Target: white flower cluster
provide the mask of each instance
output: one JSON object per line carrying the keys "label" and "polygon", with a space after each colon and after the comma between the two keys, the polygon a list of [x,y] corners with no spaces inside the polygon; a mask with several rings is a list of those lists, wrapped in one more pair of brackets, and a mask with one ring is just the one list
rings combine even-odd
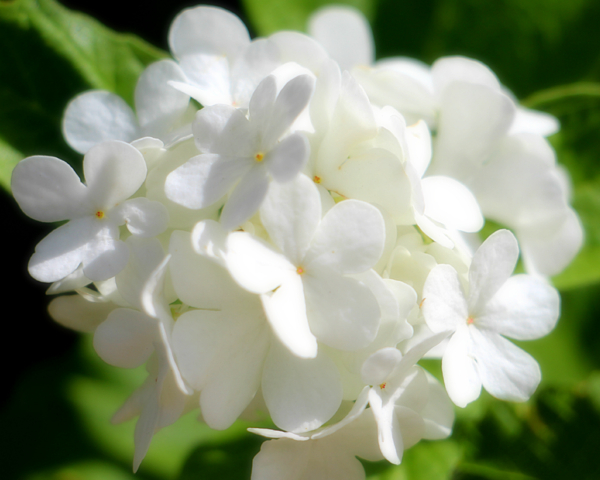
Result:
{"label": "white flower cluster", "polygon": [[[568,201],[568,181],[545,137],[559,129],[555,118],[521,108],[485,65],[463,57],[442,58],[429,67],[408,58],[392,58],[374,63],[371,33],[364,17],[347,7],[325,8],[311,18],[308,35],[287,31],[252,40],[239,18],[219,8],[201,6],[181,12],[170,29],[169,40],[174,59],[155,62],[141,75],[135,93],[135,113],[120,97],[99,90],[75,97],[64,114],[64,137],[83,156],[84,184],[66,163],[54,157],[36,156],[25,159],[13,170],[12,190],[24,213],[42,222],[68,221],[40,241],[28,267],[33,278],[51,283],[50,293],[76,292],[56,297],[48,307],[55,320],[76,330],[94,332],[94,348],[107,363],[126,368],[147,364],[148,379],[113,417],[117,423],[136,416],[134,469],[141,463],[154,433],[199,404],[203,421],[214,429],[227,429],[238,417],[266,411],[279,430],[250,429],[268,439],[253,462],[253,480],[363,479],[365,472],[356,457],[400,463],[405,450],[422,439],[443,439],[450,434],[454,418],[452,402],[461,407],[478,398],[482,387],[497,398],[524,402],[541,381],[537,361],[506,339],[533,340],[552,331],[559,314],[559,295],[546,279],[564,268],[582,245],[582,229]],[[425,356],[441,358],[444,386],[416,363]],[[478,241],[485,217],[509,228]],[[519,256],[518,238],[526,274],[512,276]]]}

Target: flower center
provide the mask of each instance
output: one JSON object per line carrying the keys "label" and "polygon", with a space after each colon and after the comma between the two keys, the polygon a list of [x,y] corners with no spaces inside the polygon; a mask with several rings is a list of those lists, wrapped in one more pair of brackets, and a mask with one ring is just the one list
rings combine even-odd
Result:
{"label": "flower center", "polygon": [[320,177],[315,175],[313,179],[314,183],[320,184],[321,183],[321,179]]}
{"label": "flower center", "polygon": [[304,273],[304,269],[300,266],[299,266],[296,271],[298,273],[296,274],[302,275],[300,274]]}
{"label": "flower center", "polygon": [[388,383],[384,382],[383,383],[379,385],[380,389],[385,389],[387,384]]}
{"label": "flower center", "polygon": [[259,162],[263,161],[264,157],[264,153],[260,152],[255,155],[255,159],[258,163]]}
{"label": "flower center", "polygon": [[105,213],[102,211],[97,211],[95,214],[95,216],[99,219],[103,219],[105,217]]}
{"label": "flower center", "polygon": [[470,325],[474,323],[474,320],[470,315],[467,319],[467,325]]}

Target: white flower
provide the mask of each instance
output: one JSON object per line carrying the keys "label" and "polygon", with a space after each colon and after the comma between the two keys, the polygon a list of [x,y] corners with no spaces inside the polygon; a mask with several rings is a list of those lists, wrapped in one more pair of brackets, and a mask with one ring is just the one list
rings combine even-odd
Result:
{"label": "white flower", "polygon": [[278,338],[297,356],[313,359],[317,353],[317,340],[340,350],[354,350],[364,347],[374,339],[380,322],[380,311],[375,297],[368,287],[348,275],[365,272],[374,266],[382,253],[385,236],[384,220],[378,210],[366,203],[354,200],[344,201],[331,208],[322,220],[320,196],[314,184],[305,175],[300,175],[296,180],[285,185],[272,184],[269,194],[261,210],[261,219],[271,239],[281,253],[245,232],[232,232],[227,239],[225,262],[234,279],[244,288],[260,295],[268,318]]}
{"label": "white flower", "polygon": [[441,332],[417,344],[403,356],[399,350],[390,347],[379,350],[370,356],[364,363],[362,369],[363,382],[372,385],[368,396],[370,405],[377,424],[379,446],[384,457],[392,463],[399,464],[403,455],[403,451],[416,443],[423,438],[438,439],[447,437],[450,433],[454,418],[450,402],[437,381],[415,365],[427,352],[445,338],[450,332]]}
{"label": "white flower", "polygon": [[225,228],[232,229],[249,219],[260,206],[266,194],[271,179],[284,183],[293,179],[305,164],[309,153],[308,141],[299,133],[293,133],[279,141],[308,103],[313,89],[313,80],[307,75],[300,75],[289,81],[278,94],[275,78],[270,75],[259,84],[250,101],[248,118],[239,110],[227,105],[217,105],[205,108],[199,112],[193,127],[197,146],[202,153],[175,170],[166,178],[165,191],[169,199],[191,209],[204,208],[216,202],[231,191],[221,215],[221,221]]}
{"label": "white flower", "polygon": [[70,221],[54,230],[39,243],[29,263],[30,274],[39,281],[52,282],[62,279],[73,272],[82,264],[84,276],[93,281],[107,279],[114,276],[126,266],[129,250],[119,238],[119,226],[126,224],[132,234],[147,237],[158,235],[166,228],[168,220],[166,209],[160,204],[141,197],[129,199],[142,185],[146,177],[146,164],[140,152],[130,145],[117,141],[109,141],[97,145],[88,151],[83,161],[86,184],[81,183],[76,173],[68,164],[54,157],[36,156],[26,158],[15,167],[12,178],[13,194],[22,210],[30,217],[45,222]]}
{"label": "white flower", "polygon": [[550,332],[559,317],[559,297],[555,289],[539,278],[528,275],[518,275],[511,277],[518,257],[518,245],[513,235],[508,230],[500,230],[489,237],[475,253],[469,271],[469,287],[468,296],[464,295],[457,272],[450,265],[439,265],[433,268],[426,281],[423,291],[422,312],[429,328],[434,332],[449,330],[454,332],[443,355],[442,368],[447,391],[454,403],[462,407],[479,397],[482,384],[489,393],[499,398],[514,401],[526,401],[535,390],[541,378],[538,364],[531,356],[505,339],[504,335],[520,340],[536,339]]}

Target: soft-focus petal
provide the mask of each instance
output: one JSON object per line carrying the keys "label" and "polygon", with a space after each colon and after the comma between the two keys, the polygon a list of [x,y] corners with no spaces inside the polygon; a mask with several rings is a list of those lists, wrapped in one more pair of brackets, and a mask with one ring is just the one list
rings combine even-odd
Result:
{"label": "soft-focus petal", "polygon": [[169,218],[167,209],[164,205],[157,201],[151,201],[144,197],[138,197],[126,201],[118,205],[112,215],[121,216],[129,231],[134,235],[147,238],[156,236],[163,232],[167,227]]}
{"label": "soft-focus petal", "polygon": [[207,54],[217,56],[223,55],[229,58],[236,57],[250,42],[248,32],[242,21],[235,15],[221,8],[206,6],[201,6],[185,10],[178,15],[173,22],[169,34],[169,43],[171,50],[176,57],[180,57],[191,54]]}
{"label": "soft-focus petal", "polygon": [[39,156],[33,156],[23,160],[16,165],[12,173],[11,188],[13,194],[22,211],[31,218],[43,222],[53,222],[75,218],[88,214],[91,207],[87,201],[87,190],[73,169],[65,162],[55,157]]}
{"label": "soft-focus petal", "polygon": [[379,350],[369,357],[364,363],[361,370],[361,376],[364,383],[370,385],[379,385],[385,382],[402,358],[401,352],[395,348],[390,347]]}
{"label": "soft-focus petal", "polygon": [[120,140],[126,142],[130,142],[142,136],[136,117],[133,111],[121,97],[110,92],[97,90],[83,93],[74,98],[68,105],[65,111],[62,124],[63,135],[70,146],[78,152],[84,154],[93,146],[106,140]]}
{"label": "soft-focus petal", "polygon": [[321,351],[314,359],[299,358],[292,354],[274,341],[264,366],[262,385],[262,391],[272,419],[279,428],[297,433],[316,429],[332,417],[337,410],[342,400],[342,392],[340,375],[334,362],[325,354]]}
{"label": "soft-focus petal", "polygon": [[107,363],[124,368],[133,368],[143,364],[147,361],[154,349],[153,343],[157,334],[157,324],[155,320],[140,312],[129,309],[116,309],[108,317],[96,330],[94,337],[94,347],[99,356]]}
{"label": "soft-focus petal", "polygon": [[341,6],[328,6],[317,11],[309,18],[308,33],[315,38],[340,65],[342,70],[349,70],[356,65],[370,65],[374,59],[374,46],[370,26],[365,17],[357,9]]}
{"label": "soft-focus petal", "polygon": [[118,306],[111,302],[91,302],[78,295],[65,295],[54,298],[48,305],[48,312],[52,319],[64,326],[80,332],[93,332],[99,324],[106,320],[107,316]]}

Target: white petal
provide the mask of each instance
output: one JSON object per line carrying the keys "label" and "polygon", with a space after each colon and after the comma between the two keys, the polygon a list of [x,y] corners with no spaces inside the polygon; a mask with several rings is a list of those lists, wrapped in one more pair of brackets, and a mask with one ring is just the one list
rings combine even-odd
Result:
{"label": "white petal", "polygon": [[308,36],[299,32],[293,31],[280,31],[273,34],[269,37],[277,46],[280,52],[281,63],[290,62],[294,62],[302,66],[307,68],[316,74],[328,59],[328,55],[320,43]]}
{"label": "white petal", "polygon": [[180,57],[191,54],[210,54],[216,56],[224,56],[232,58],[239,54],[250,42],[248,32],[242,21],[235,15],[221,8],[205,6],[201,6],[185,10],[178,15],[173,22],[169,34],[169,43],[171,50],[176,57]]}
{"label": "white petal", "polygon": [[473,342],[470,335],[470,331],[476,330],[472,327],[461,326],[450,339],[445,351],[442,361],[442,369],[445,386],[451,400],[459,407],[464,407],[469,403],[477,399],[480,395],[482,383],[478,367],[479,365],[475,363]]}
{"label": "white petal", "polygon": [[180,67],[171,60],[162,60],[148,66],[139,77],[135,91],[135,103],[137,116],[141,127],[146,135],[162,137],[172,129],[174,125],[187,110],[189,102],[189,96],[168,85],[168,81],[177,81],[184,82],[186,78]]}
{"label": "white petal", "polygon": [[296,273],[292,272],[283,281],[277,290],[271,293],[261,295],[265,313],[275,334],[284,345],[295,355],[302,358],[314,358],[317,354],[317,341],[309,326],[306,309],[305,298],[302,281]]}
{"label": "white petal", "polygon": [[455,330],[459,324],[466,322],[469,314],[467,307],[467,303],[464,296],[456,270],[452,267],[448,265],[443,264],[437,266],[431,270],[423,288],[423,295],[422,312],[427,324],[432,331],[437,332],[448,330]]}
{"label": "white petal", "polygon": [[528,354],[495,332],[475,328],[472,332],[473,344],[473,350],[477,363],[477,368],[484,388],[492,395],[500,399],[519,402],[528,400],[534,392],[542,378],[538,363]]}
{"label": "white petal", "polygon": [[227,246],[226,265],[232,276],[240,286],[253,293],[266,293],[280,286],[284,280],[288,278],[291,273],[296,271],[296,267],[289,262],[285,257],[275,251],[265,243],[245,232],[235,232],[230,234],[227,240]]}
{"label": "white petal", "polygon": [[425,422],[425,432],[423,438],[433,440],[442,439],[446,438],[451,434],[455,416],[453,406],[444,388],[436,378],[427,373],[427,378],[429,386],[429,397],[424,409],[420,412]]}
{"label": "white petal", "polygon": [[293,355],[284,348],[274,343],[270,351],[264,366],[262,385],[262,391],[272,419],[279,428],[297,433],[316,429],[332,417],[337,410],[342,400],[342,392],[340,375],[333,361],[322,352],[312,359],[302,359]]}
{"label": "white petal", "polygon": [[343,274],[360,273],[373,267],[379,259],[382,253],[385,240],[385,222],[380,212],[374,207],[364,202],[356,200],[346,200],[333,207],[324,217],[315,234],[310,248],[307,253],[304,261],[307,268],[312,264],[331,268]]}
{"label": "white petal", "polygon": [[25,214],[36,220],[44,222],[52,222],[75,218],[90,213],[91,206],[87,202],[87,190],[73,169],[65,162],[55,157],[39,156],[33,156],[20,161],[15,167],[12,174],[11,187],[12,192],[18,204]]}
{"label": "white petal", "polygon": [[[253,97],[259,83],[280,65],[280,55],[278,47],[271,39],[258,38],[253,40],[250,44],[236,60],[231,70],[232,84],[231,88],[234,104],[237,108],[246,108],[251,101],[251,97]],[[250,117],[252,120],[252,106],[250,106]]]}
{"label": "white petal", "polygon": [[341,276],[335,272],[319,269],[319,271],[307,270],[302,276],[304,287],[308,320],[311,330],[320,342],[340,350],[351,351],[366,347],[375,338],[380,322],[381,314],[377,300],[369,288],[355,279]]}
{"label": "white petal", "polygon": [[99,324],[106,320],[107,316],[118,306],[111,302],[91,302],[78,295],[65,295],[54,298],[48,306],[48,313],[56,322],[68,328],[82,332],[93,332]]}
{"label": "white petal", "polygon": [[94,348],[104,361],[112,365],[124,368],[134,368],[146,362],[154,350],[153,342],[157,334],[157,325],[155,320],[140,312],[129,309],[117,309],[110,314],[105,322],[97,327],[94,337]]}
{"label": "white petal", "polygon": [[377,386],[385,382],[402,358],[401,352],[395,348],[390,347],[379,350],[370,356],[364,363],[361,369],[361,376],[364,383],[369,385]]}
{"label": "white petal", "polygon": [[248,115],[249,121],[256,125],[258,131],[264,131],[267,127],[275,102],[277,94],[277,84],[274,76],[269,75],[259,83],[251,97],[249,102]]}
{"label": "white petal", "polygon": [[425,425],[424,420],[420,414],[409,408],[396,405],[394,409],[394,415],[398,422],[399,429],[402,435],[403,447],[405,450],[413,446],[421,440],[425,433]]}
{"label": "white petal", "polygon": [[533,133],[538,135],[547,136],[552,135],[560,130],[560,124],[556,117],[544,112],[527,109],[523,107],[517,107],[515,118],[509,132],[509,135],[520,133]]}
{"label": "white petal", "polygon": [[134,112],[122,98],[110,92],[97,90],[83,93],[74,98],[68,105],[65,111],[62,124],[63,134],[68,144],[76,151],[84,154],[93,146],[106,140],[120,140],[126,142],[130,142],[142,136]]}
{"label": "white petal", "polygon": [[228,230],[232,230],[251,218],[259,209],[267,193],[269,185],[269,179],[264,165],[255,165],[243,176],[230,195],[221,213],[221,222],[224,228]]}
{"label": "white petal", "polygon": [[476,199],[467,187],[450,177],[438,176],[431,176],[422,180],[422,186],[425,199],[425,215],[451,229],[455,229],[467,232],[478,232],[483,226],[484,220]]}
{"label": "white petal", "polygon": [[494,90],[500,90],[500,84],[495,74],[485,65],[481,62],[464,57],[458,56],[451,56],[441,58],[432,65],[431,72],[433,79],[435,90],[441,94],[447,86],[454,82],[466,82],[486,86]]}
{"label": "white petal", "polygon": [[203,418],[211,428],[220,429],[228,428],[250,402],[259,388],[263,363],[267,354],[269,337],[265,322],[250,316],[245,312],[234,312],[190,311],[182,315],[176,322],[173,333],[173,347],[183,376],[195,390],[202,390],[200,401]]}
{"label": "white petal", "polygon": [[226,305],[240,301],[245,303],[250,296],[235,283],[225,268],[210,259],[196,253],[193,248],[190,233],[175,230],[171,236],[169,251],[171,255],[170,268],[173,285],[179,299],[186,304],[197,308],[212,309],[223,309]]}
{"label": "white petal", "polygon": [[519,254],[518,244],[513,234],[507,230],[498,230],[487,238],[475,253],[469,271],[469,279],[470,289],[468,301],[470,314],[477,316],[484,311],[485,305],[508,279],[514,270]]}
{"label": "white petal", "polygon": [[298,266],[304,257],[314,233],[321,219],[321,206],[320,197],[314,183],[304,175],[299,175],[294,181],[281,185],[275,182],[270,183],[269,191],[260,210],[261,220],[272,241],[286,256],[291,262]]}
{"label": "white petal", "polygon": [[126,143],[118,141],[107,141],[96,145],[87,152],[83,161],[83,168],[90,201],[94,203],[94,207],[100,210],[112,207],[133,195],[145,181],[147,170],[146,163],[141,153],[134,147]]}
{"label": "white petal", "polygon": [[425,121],[420,120],[415,124],[406,128],[406,139],[410,161],[415,169],[416,173],[419,178],[423,177],[431,160],[432,154],[432,141],[430,131]]}
{"label": "white petal", "polygon": [[188,161],[168,174],[165,183],[165,193],[170,200],[190,209],[200,209],[212,205],[224,196],[243,175],[247,173],[251,166],[247,159],[209,154],[203,154],[192,158]]}
{"label": "white petal", "polygon": [[256,136],[255,126],[250,122],[240,110],[228,105],[212,105],[199,111],[193,124],[193,131],[196,144],[199,150],[204,153],[215,153],[228,156],[239,157],[252,157],[258,152],[259,146]]}
{"label": "white petal", "polygon": [[289,129],[294,121],[306,107],[312,95],[314,88],[314,81],[309,75],[299,75],[288,82],[279,93],[273,107],[271,117],[266,129],[263,132],[262,147],[268,149]]}
{"label": "white petal", "polygon": [[557,291],[542,279],[528,275],[517,275],[508,279],[486,306],[485,310],[477,319],[477,327],[488,329],[518,340],[530,340],[539,338],[549,333],[555,327],[560,311],[560,299]]}
{"label": "white petal", "polygon": [[144,197],[138,197],[126,201],[120,204],[113,210],[113,214],[122,217],[129,231],[134,235],[146,238],[154,237],[166,230],[169,218],[167,209],[164,205],[157,201],[151,201]]}
{"label": "white petal", "polygon": [[352,8],[341,6],[329,6],[318,10],[309,18],[308,33],[315,38],[340,65],[342,70],[347,70],[356,65],[370,65],[374,59],[374,45],[370,27],[368,21],[359,11]]}
{"label": "white petal", "polygon": [[369,403],[376,421],[378,430],[378,441],[381,452],[388,461],[395,464],[400,464],[402,457],[404,448],[402,436],[397,418],[394,414],[394,407],[393,403],[385,402],[379,394],[379,388],[375,387],[370,390],[369,395]]}
{"label": "white petal", "polygon": [[270,173],[276,181],[281,183],[288,182],[297,176],[297,174],[301,171],[308,160],[310,152],[310,148],[309,143],[305,136],[299,133],[295,133],[285,138],[280,142],[268,153],[265,159]]}

